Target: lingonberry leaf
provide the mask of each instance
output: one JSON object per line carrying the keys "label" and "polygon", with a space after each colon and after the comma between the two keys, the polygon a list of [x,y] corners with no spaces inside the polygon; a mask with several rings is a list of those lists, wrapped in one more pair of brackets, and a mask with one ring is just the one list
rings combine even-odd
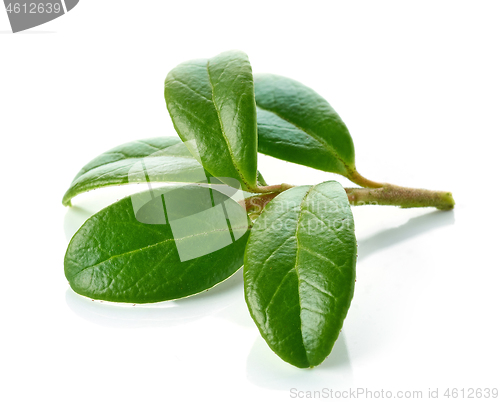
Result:
{"label": "lingonberry leaf", "polygon": [[64,263],[66,276],[73,290],[82,295],[95,299],[117,302],[138,303],[148,303],[180,298],[195,294],[210,288],[229,277],[241,267],[249,229],[246,211],[234,200],[216,190],[196,185],[176,185],[137,194],[125,198],[99,212],[88,219],[72,238],[66,253]]}
{"label": "lingonberry leaf", "polygon": [[[158,137],[130,142],[116,147],[100,155],[83,167],[73,180],[63,199],[63,205],[71,205],[72,198],[84,192],[104,187],[134,183],[157,182],[163,183],[172,182],[206,182],[212,175],[204,169],[192,155],[182,141],[177,137]],[[258,171],[258,185],[266,185],[265,180]]]}
{"label": "lingonberry leaf", "polygon": [[353,141],[347,128],[339,116],[326,100],[313,90],[294,80],[282,76],[267,74],[256,74],[254,78],[255,82],[255,97],[257,105],[258,133],[258,148],[259,152],[281,159],[326,171],[340,174],[349,177],[355,170],[355,158]]}
{"label": "lingonberry leaf", "polygon": [[[198,182],[204,174],[203,169],[190,153],[178,137],[159,137],[129,142],[116,147],[100,155],[83,167],[73,180],[63,199],[63,205],[69,205],[72,198],[81,193],[101,187],[148,181],[155,182]],[[147,165],[143,170],[142,163],[147,157]],[[146,178],[144,171],[149,172]],[[137,165],[140,169],[133,169]]]}
{"label": "lingonberry leaf", "polygon": [[245,254],[244,273],[245,298],[250,312],[263,337],[273,351],[290,364],[303,368],[317,366],[329,355],[341,329],[352,299],[355,279],[356,245],[353,220],[345,190],[336,182],[330,181],[313,186],[300,186],[282,193],[267,205],[255,223],[250,235]]}
{"label": "lingonberry leaf", "polygon": [[229,51],[210,59],[202,59],[185,62],[170,71],[165,81],[165,96],[166,104],[176,130],[182,140],[186,142],[191,152],[212,175],[219,177],[228,177],[239,180],[244,190],[251,190],[257,186],[257,128],[253,78],[250,64],[246,55],[239,51]]}

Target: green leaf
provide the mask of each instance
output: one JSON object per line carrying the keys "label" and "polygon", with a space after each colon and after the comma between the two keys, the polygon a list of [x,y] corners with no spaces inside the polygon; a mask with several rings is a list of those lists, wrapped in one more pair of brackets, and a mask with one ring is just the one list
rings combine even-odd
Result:
{"label": "green leaf", "polygon": [[338,336],[350,305],[354,290],[356,254],[357,249],[352,215],[345,191],[338,182],[330,181],[313,186],[296,187],[281,194],[268,204],[254,224],[245,252],[244,276],[245,296],[249,310],[263,337],[274,352],[287,362],[301,368],[317,366],[328,356]]}
{"label": "green leaf", "polygon": [[214,58],[189,61],[181,64],[169,72],[165,82],[165,100],[175,128],[182,140],[186,142],[191,152],[211,174],[217,177],[228,177],[239,180],[246,191],[256,188],[257,162],[257,128],[253,78],[250,64],[246,55],[238,51],[231,51],[220,54]]}
{"label": "green leaf", "polygon": [[244,251],[248,235],[248,220],[245,210],[234,200],[214,190],[196,185],[176,185],[133,195],[111,205],[89,218],[73,237],[66,252],[64,264],[66,277],[74,291],[90,298],[115,302],[148,303],[180,298],[198,293],[210,288],[229,277],[242,266]]}
{"label": "green leaf", "polygon": [[[151,172],[148,176],[149,181],[167,182],[197,182],[203,175],[203,170],[200,165],[192,156],[179,138],[175,137],[159,137],[125,143],[102,154],[83,167],[73,180],[63,199],[63,205],[69,205],[72,198],[81,193],[101,187],[147,181],[142,167],[142,158],[148,158],[147,170]],[[132,169],[137,165],[140,169]]]}
{"label": "green leaf", "polygon": [[266,74],[256,74],[255,79],[255,97],[257,105],[258,135],[258,144],[259,152],[281,159],[322,170],[339,174],[349,177],[355,169],[355,162],[354,147],[352,139],[347,128],[339,116],[326,100],[313,90],[294,80],[276,75]]}
{"label": "green leaf", "polygon": [[[73,180],[63,199],[63,205],[71,205],[72,198],[84,192],[108,186],[145,182],[205,182],[208,177],[212,177],[198,162],[191,154],[182,141],[177,137],[159,137],[125,143],[102,154],[83,167]],[[260,185],[266,185],[263,178],[258,172],[258,180]]]}

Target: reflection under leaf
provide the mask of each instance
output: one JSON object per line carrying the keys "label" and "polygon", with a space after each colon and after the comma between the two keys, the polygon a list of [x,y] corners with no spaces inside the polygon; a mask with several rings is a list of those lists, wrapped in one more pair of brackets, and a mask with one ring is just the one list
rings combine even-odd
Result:
{"label": "reflection under leaf", "polygon": [[121,328],[168,327],[191,322],[210,315],[227,315],[223,312],[228,309],[230,319],[236,318],[231,316],[230,307],[239,301],[243,279],[241,268],[235,274],[216,286],[198,294],[181,299],[149,304],[131,304],[94,301],[86,297],[78,295],[69,288],[66,292],[66,302],[69,308],[75,313],[86,320],[102,326]]}

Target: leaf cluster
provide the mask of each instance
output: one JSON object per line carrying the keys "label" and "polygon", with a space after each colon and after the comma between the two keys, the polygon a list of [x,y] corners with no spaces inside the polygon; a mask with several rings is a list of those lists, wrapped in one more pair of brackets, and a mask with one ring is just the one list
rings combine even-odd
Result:
{"label": "leaf cluster", "polygon": [[[356,171],[353,141],[345,124],[326,100],[313,90],[289,78],[267,74],[253,74],[248,57],[240,51],[229,51],[208,59],[200,59],[182,63],[169,72],[164,87],[166,105],[179,138],[166,137],[141,140],[121,145],[97,157],[80,170],[63,198],[63,205],[71,205],[71,200],[80,193],[102,187],[134,183],[148,183],[149,190],[120,200],[90,217],[71,239],[64,260],[65,274],[73,291],[93,299],[129,303],[153,303],[197,294],[222,282],[243,266],[245,297],[249,311],[261,334],[273,351],[286,362],[301,368],[317,366],[328,356],[340,332],[354,293],[357,247],[350,204],[360,203],[361,197],[383,196],[386,200],[406,192],[365,179]],[[368,194],[346,189],[333,180],[314,185],[293,187],[284,183],[268,185],[257,169],[258,152],[291,162],[342,175],[360,185],[374,190]],[[425,199],[419,206],[432,205]]]}

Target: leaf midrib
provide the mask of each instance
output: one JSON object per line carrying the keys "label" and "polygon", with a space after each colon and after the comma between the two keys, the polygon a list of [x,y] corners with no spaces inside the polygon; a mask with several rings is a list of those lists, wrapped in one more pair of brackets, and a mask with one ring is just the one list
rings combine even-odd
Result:
{"label": "leaf midrib", "polygon": [[[172,238],[167,239],[157,242],[157,243],[123,253],[114,255],[96,264],[85,267],[74,275],[74,277],[79,276],[82,272],[91,268],[95,268],[111,260],[131,254],[135,253],[140,252],[147,249],[162,245],[171,241],[178,241],[193,237],[198,236],[206,235],[212,233],[228,231],[229,232],[235,229],[242,229],[246,227],[240,226],[232,229],[223,229],[215,230],[207,232],[199,233],[192,235],[174,239]],[[127,222],[128,225],[131,222]],[[74,261],[74,263],[79,264]]]}
{"label": "leaf midrib", "polygon": [[230,158],[233,165],[240,178],[247,188],[250,189],[251,187],[246,181],[237,165],[234,154],[233,153],[223,126],[221,117],[219,109],[215,101],[214,94],[214,86],[210,72],[209,65],[210,61],[208,58],[206,65],[206,69],[209,80],[210,88],[211,88],[212,102],[216,111],[217,116],[221,132],[223,138],[226,143]]}
{"label": "leaf midrib", "polygon": [[305,194],[300,204],[299,214],[298,212],[297,227],[294,236],[296,238],[297,246],[296,257],[294,266],[297,277],[298,283],[297,291],[298,295],[300,313],[299,311],[300,331],[301,337],[307,361],[310,366],[310,363],[307,348],[306,350],[303,334],[303,324],[302,320],[301,313],[303,309],[301,300],[300,287],[300,283],[301,281],[298,269],[298,261],[300,249],[299,236],[299,231],[301,219],[303,215],[302,210],[303,212],[303,207],[306,199],[315,186],[311,186]]}
{"label": "leaf midrib", "polygon": [[346,163],[338,154],[334,147],[327,143],[324,139],[312,132],[302,127],[291,121],[275,111],[263,107],[257,104],[257,107],[265,111],[272,113],[281,119],[287,122],[292,125],[297,129],[303,132],[311,137],[330,150],[331,154],[338,160],[343,164],[348,173],[352,170]]}

